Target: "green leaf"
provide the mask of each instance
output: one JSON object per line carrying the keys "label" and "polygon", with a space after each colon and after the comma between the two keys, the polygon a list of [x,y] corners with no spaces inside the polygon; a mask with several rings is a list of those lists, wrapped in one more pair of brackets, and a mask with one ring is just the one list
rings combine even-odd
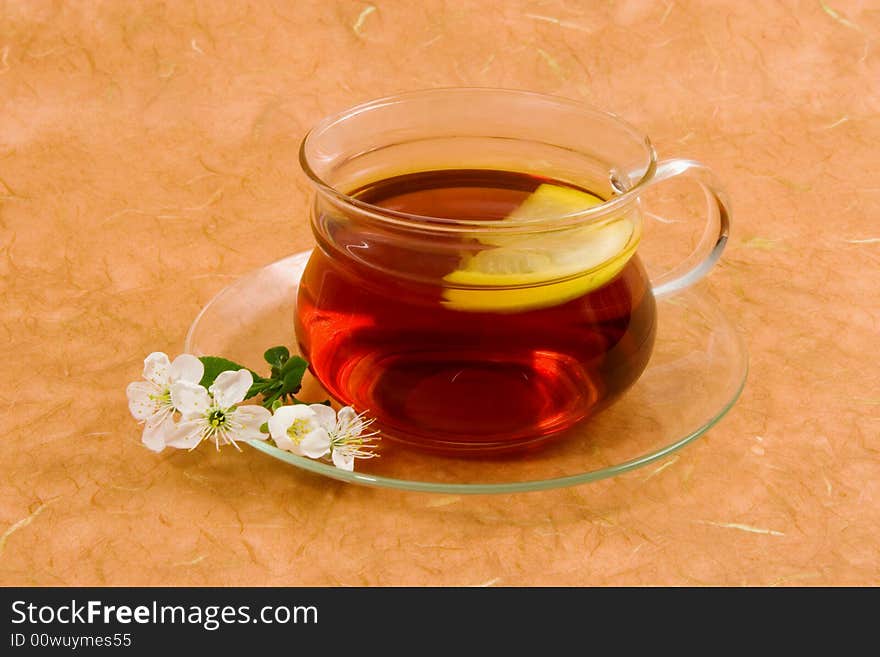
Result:
{"label": "green leaf", "polygon": [[290,357],[290,353],[286,346],[276,346],[265,351],[264,356],[265,361],[274,367],[272,368],[282,368],[286,362]]}
{"label": "green leaf", "polygon": [[224,358],[212,356],[203,356],[198,359],[204,364],[204,373],[199,385],[207,387],[213,384],[218,375],[226,371],[237,371],[243,369],[248,369],[253,376],[256,382],[262,382],[264,379],[248,368]]}
{"label": "green leaf", "polygon": [[266,422],[265,422],[260,425],[259,430],[262,433],[269,433],[268,423]]}
{"label": "green leaf", "polygon": [[283,406],[283,402],[281,400],[277,399],[272,403],[270,411],[271,410],[273,412],[282,406]]}
{"label": "green leaf", "polygon": [[280,392],[281,395],[292,395],[300,391],[303,376],[307,366],[305,360],[299,359],[302,363],[294,368],[289,369],[284,375],[283,382]]}
{"label": "green leaf", "polygon": [[299,356],[294,356],[289,358],[280,369],[280,378],[285,379],[291,371],[299,371],[300,379],[308,366],[308,362]]}

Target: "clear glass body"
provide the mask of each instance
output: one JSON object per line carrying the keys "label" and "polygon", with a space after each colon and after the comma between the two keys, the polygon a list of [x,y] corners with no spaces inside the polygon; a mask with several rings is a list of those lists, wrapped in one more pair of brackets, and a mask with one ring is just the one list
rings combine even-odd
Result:
{"label": "clear glass body", "polygon": [[[310,221],[318,244],[302,276],[296,310],[296,337],[313,373],[336,400],[371,414],[386,437],[432,451],[478,455],[528,450],[551,440],[613,402],[639,377],[650,357],[657,325],[653,289],[636,252],[641,234],[639,190],[657,178],[658,166],[649,140],[615,117],[562,99],[524,92],[478,89],[442,89],[378,100],[326,119],[308,134],[301,149],[302,166],[317,188]],[[725,206],[719,200],[716,224],[720,222]]]}

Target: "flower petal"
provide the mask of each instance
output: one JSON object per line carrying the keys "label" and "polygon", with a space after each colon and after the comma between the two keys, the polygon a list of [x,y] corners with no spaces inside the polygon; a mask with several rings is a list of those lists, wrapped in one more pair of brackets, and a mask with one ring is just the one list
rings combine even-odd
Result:
{"label": "flower petal", "polygon": [[185,381],[178,381],[171,385],[171,398],[173,406],[187,419],[191,419],[192,417],[205,414],[207,410],[211,407],[211,400],[207,390],[202,386]]}
{"label": "flower petal", "polygon": [[176,429],[176,425],[169,415],[164,421],[154,426],[146,425],[142,435],[142,442],[146,447],[155,452],[160,452],[164,449],[166,438],[171,436]]}
{"label": "flower petal", "polygon": [[250,371],[244,369],[236,371],[226,371],[219,374],[209,389],[214,398],[216,405],[220,408],[226,409],[243,401],[249,389],[253,383],[253,377]]}
{"label": "flower petal", "polygon": [[157,395],[160,391],[158,386],[152,383],[144,381],[130,383],[127,387],[126,392],[129,403],[129,409],[134,418],[141,421],[147,421],[157,412],[158,406],[154,399],[151,399],[151,395]]}
{"label": "flower petal", "polygon": [[273,440],[278,448],[287,451],[293,452],[297,449],[296,446],[287,434],[284,433],[277,436],[272,436]]}
{"label": "flower petal", "polygon": [[287,438],[287,431],[296,418],[293,411],[294,406],[283,406],[278,408],[267,422],[271,437],[277,442],[281,439]]}
{"label": "flower petal", "polygon": [[325,456],[330,450],[330,437],[327,431],[323,428],[317,428],[304,436],[299,445],[299,452],[304,456],[315,459]]}
{"label": "flower petal", "polygon": [[204,435],[203,431],[206,425],[205,421],[201,419],[195,419],[178,423],[175,428],[165,439],[165,445],[169,447],[173,447],[181,449],[191,449],[197,446],[202,440]]}
{"label": "flower petal", "polygon": [[162,352],[153,352],[146,357],[144,361],[143,378],[159,386],[163,387],[169,383],[169,374],[171,365],[168,356]]}
{"label": "flower petal", "polygon": [[204,375],[204,365],[198,358],[190,354],[181,354],[171,363],[170,370],[170,378],[171,382],[181,381],[187,381],[193,383],[199,383]]}
{"label": "flower petal", "polygon": [[338,450],[334,450],[332,453],[332,460],[335,466],[343,470],[353,471],[354,467],[354,456],[346,452]]}
{"label": "flower petal", "polygon": [[329,432],[334,430],[337,422],[336,413],[331,407],[321,404],[311,404],[307,406],[315,413],[318,425],[324,428]]}
{"label": "flower petal", "polygon": [[277,446],[281,449],[292,451],[295,447],[295,445],[289,436],[287,432],[289,428],[297,418],[293,406],[283,406],[278,408],[267,422],[270,431],[270,435]]}
{"label": "flower petal", "polygon": [[260,426],[271,419],[271,412],[261,406],[253,405],[239,406],[235,411],[230,414],[230,419],[234,422],[240,424],[241,428],[236,431],[234,437],[237,440],[265,440],[268,436],[260,430]]}
{"label": "flower petal", "polygon": [[359,415],[354,410],[351,406],[347,406],[340,409],[338,413],[337,432],[344,435],[353,437],[358,436],[363,432],[363,422]]}

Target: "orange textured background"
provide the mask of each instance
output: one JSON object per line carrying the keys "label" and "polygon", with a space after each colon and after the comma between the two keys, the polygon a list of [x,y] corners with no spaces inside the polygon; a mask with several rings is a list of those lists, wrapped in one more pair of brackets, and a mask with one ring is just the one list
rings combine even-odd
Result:
{"label": "orange textured background", "polygon": [[[647,1],[293,1],[289,2],[103,3],[7,2],[0,4],[0,397],[0,584],[167,584],[443,585],[599,584],[880,584],[880,182],[880,5],[852,0],[771,3]],[[450,85],[505,86],[561,94],[615,111],[650,133],[661,155],[695,156],[714,168],[735,202],[733,240],[707,286],[745,334],[753,357],[748,387],[736,408],[709,434],[662,464],[599,483],[552,492],[492,497],[433,496],[349,486],[303,473],[254,452],[147,452],[126,407],[124,385],[139,377],[143,356],[155,349],[177,354],[193,316],[214,293],[238,275],[312,244],[304,215],[309,191],[295,159],[298,140],[317,119],[350,104],[401,90]]]}

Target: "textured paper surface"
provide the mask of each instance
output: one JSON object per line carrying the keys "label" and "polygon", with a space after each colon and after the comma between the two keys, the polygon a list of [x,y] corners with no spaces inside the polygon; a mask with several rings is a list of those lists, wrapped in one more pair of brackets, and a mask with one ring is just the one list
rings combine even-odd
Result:
{"label": "textured paper surface", "polygon": [[[670,2],[470,2],[114,3],[7,2],[0,9],[0,367],[0,583],[56,585],[189,584],[421,585],[618,584],[880,584],[880,185],[877,181],[880,135],[880,10],[866,2]],[[298,471],[257,453],[149,453],[126,409],[124,386],[139,377],[143,356],[155,349],[177,354],[195,312],[222,286],[251,269],[312,245],[304,214],[309,193],[295,155],[307,127],[331,112],[376,96],[408,89],[451,85],[505,86],[557,93],[615,111],[651,135],[661,155],[696,157],[714,168],[734,199],[734,238],[707,286],[740,326],[752,353],[751,377],[739,405],[708,435],[663,463],[609,481],[546,493],[492,497],[431,496],[348,486]]]}

